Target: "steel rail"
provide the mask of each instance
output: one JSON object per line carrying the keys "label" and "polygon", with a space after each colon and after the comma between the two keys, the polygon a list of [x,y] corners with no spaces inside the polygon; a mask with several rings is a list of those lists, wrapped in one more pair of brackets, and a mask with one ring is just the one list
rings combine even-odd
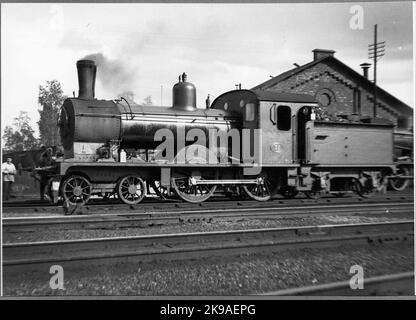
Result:
{"label": "steel rail", "polygon": [[258,294],[264,296],[348,296],[365,295],[369,296],[392,295],[415,295],[415,280],[415,273],[413,272],[407,272],[364,278],[362,290],[360,288],[352,289],[349,280],[316,285],[285,289],[263,293]]}
{"label": "steel rail", "polygon": [[331,247],[343,245],[349,246],[401,242],[413,239],[413,220],[404,220],[396,222],[348,224],[276,228],[224,231],[153,235],[107,238],[87,239],[3,244],[3,267],[5,272],[17,271],[21,268],[26,269],[36,269],[57,263],[68,268],[77,267],[85,263],[89,264],[128,261],[136,260],[141,261],[160,259],[167,259],[174,260],[226,255],[253,252],[311,247]]}
{"label": "steel rail", "polygon": [[[77,209],[76,214],[88,214],[88,215],[120,213],[137,213],[160,212],[177,212],[209,210],[218,210],[238,208],[242,208],[246,209],[251,208],[257,209],[264,208],[291,207],[321,205],[343,205],[380,204],[387,204],[393,202],[404,203],[413,201],[413,197],[403,198],[397,199],[388,198],[382,199],[361,199],[358,201],[350,198],[346,198],[342,201],[332,201],[335,199],[320,199],[320,201],[311,199],[298,201],[276,200],[268,202],[235,201],[229,202],[217,202],[205,203],[197,205],[193,204],[175,203],[145,204],[133,206],[124,205],[94,206],[84,206]],[[11,217],[21,215],[29,216],[32,215],[64,215],[64,209],[61,207],[22,207],[18,208],[3,208],[3,217]]]}
{"label": "steel rail", "polygon": [[[228,207],[235,207],[239,206],[252,207],[263,207],[281,205],[299,205],[299,203],[308,204],[338,204],[375,203],[395,201],[408,201],[413,200],[413,194],[392,194],[392,195],[369,197],[371,198],[347,197],[325,197],[318,199],[299,198],[287,199],[276,198],[267,202],[258,202],[250,200],[242,200],[218,199],[214,201],[207,201],[202,203],[196,204],[185,203],[175,199],[163,201],[149,201],[143,202],[137,205],[128,205],[120,203],[97,203],[87,204],[81,208],[84,213],[93,213],[99,211],[105,211],[122,210],[127,212],[163,209],[177,210],[193,208]],[[43,203],[34,202],[25,204],[13,203],[3,203],[3,212],[8,214],[17,213],[59,213],[65,212],[61,206],[51,205],[46,205]]]}
{"label": "steel rail", "polygon": [[116,213],[110,214],[78,216],[60,216],[16,217],[3,218],[3,232],[8,233],[24,232],[38,230],[51,230],[51,228],[63,230],[81,228],[97,229],[105,227],[108,228],[126,228],[181,223],[210,222],[216,221],[231,220],[264,219],[271,218],[317,216],[333,215],[382,214],[387,212],[390,214],[409,213],[413,213],[413,203],[410,202],[406,203],[370,204],[359,204],[347,206],[332,205],[326,206],[281,207],[261,208],[242,208],[215,210],[191,210],[180,212],[154,212],[131,214]]}

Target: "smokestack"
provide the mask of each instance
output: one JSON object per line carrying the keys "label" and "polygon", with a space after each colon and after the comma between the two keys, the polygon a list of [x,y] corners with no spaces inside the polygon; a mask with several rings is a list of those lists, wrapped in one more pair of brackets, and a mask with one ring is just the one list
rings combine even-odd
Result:
{"label": "smokestack", "polygon": [[368,78],[368,69],[370,68],[371,64],[369,63],[364,63],[360,64],[360,65],[363,71],[363,75],[367,80]]}
{"label": "smokestack", "polygon": [[79,88],[79,93],[78,98],[83,99],[94,99],[95,95],[95,88],[96,70],[96,66],[93,60],[78,60],[77,63],[78,76]]}

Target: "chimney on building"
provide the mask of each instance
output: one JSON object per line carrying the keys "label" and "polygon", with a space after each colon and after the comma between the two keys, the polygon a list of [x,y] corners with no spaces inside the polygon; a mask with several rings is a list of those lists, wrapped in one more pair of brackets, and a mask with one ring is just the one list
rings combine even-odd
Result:
{"label": "chimney on building", "polygon": [[313,55],[313,57],[314,61],[322,58],[325,57],[329,56],[334,57],[335,50],[318,49],[314,49],[313,51],[312,49]]}
{"label": "chimney on building", "polygon": [[360,64],[360,65],[363,71],[363,75],[367,80],[368,78],[368,69],[370,68],[371,64],[369,63],[364,63]]}

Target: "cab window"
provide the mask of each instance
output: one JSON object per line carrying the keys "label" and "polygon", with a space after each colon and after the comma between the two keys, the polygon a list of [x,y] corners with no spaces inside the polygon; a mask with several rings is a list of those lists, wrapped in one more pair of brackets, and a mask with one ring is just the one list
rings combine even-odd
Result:
{"label": "cab window", "polygon": [[277,111],[277,128],[280,130],[285,131],[289,131],[291,128],[291,108],[288,106],[278,106]]}
{"label": "cab window", "polygon": [[251,121],[255,120],[255,107],[254,103],[247,103],[245,106],[245,121]]}

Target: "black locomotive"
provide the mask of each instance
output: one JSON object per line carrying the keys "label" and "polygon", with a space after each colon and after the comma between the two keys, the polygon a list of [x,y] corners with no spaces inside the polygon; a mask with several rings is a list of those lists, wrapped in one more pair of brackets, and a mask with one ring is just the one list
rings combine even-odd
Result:
{"label": "black locomotive", "polygon": [[340,121],[327,121],[320,119],[314,110],[318,105],[312,96],[251,90],[235,90],[222,94],[204,109],[196,109],[196,90],[183,73],[173,88],[173,107],[142,106],[128,103],[125,99],[111,101],[95,99],[95,77],[97,69],[93,61],[81,60],[77,63],[79,86],[79,97],[67,99],[62,106],[58,123],[64,154],[49,166],[38,170],[49,177],[49,192],[56,200],[60,198],[69,203],[85,203],[94,195],[116,194],[126,204],[137,204],[151,191],[155,191],[161,197],[176,195],[188,202],[201,202],[213,195],[215,191],[221,191],[231,196],[246,196],[259,201],[267,201],[277,192],[289,198],[302,191],[309,197],[317,197],[326,193],[342,194],[348,192],[355,192],[364,197],[385,186],[388,177],[395,173],[393,158],[393,126],[390,122],[379,119],[361,120],[356,117],[345,118]]}

